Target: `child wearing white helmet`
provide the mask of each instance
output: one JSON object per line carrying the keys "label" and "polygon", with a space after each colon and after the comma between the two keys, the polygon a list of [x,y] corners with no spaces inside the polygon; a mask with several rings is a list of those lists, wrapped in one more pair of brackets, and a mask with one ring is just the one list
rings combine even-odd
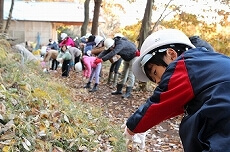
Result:
{"label": "child wearing white helmet", "polygon": [[61,46],[65,45],[69,48],[70,47],[76,47],[75,44],[75,43],[71,37],[70,37],[65,33],[61,33],[61,37],[60,35],[62,41],[59,43],[59,47],[63,47]]}
{"label": "child wearing white helmet", "polygon": [[[122,59],[120,55],[116,54],[114,57],[109,60],[111,63],[109,71],[108,79],[107,84],[111,85],[110,84],[112,83],[112,87],[115,87],[117,84],[119,73],[120,66],[122,62]],[[123,38],[124,37],[121,33],[117,33],[113,36],[115,37],[113,38],[115,41]]]}
{"label": "child wearing white helmet", "polygon": [[210,51],[203,47],[195,48],[187,36],[181,31],[174,29],[166,29],[155,32],[146,38],[140,50],[140,56],[135,61],[133,65],[133,71],[136,78],[143,82],[152,81],[158,84],[151,97],[147,99],[146,103],[139,107],[137,111],[127,120],[126,125],[125,134],[131,141],[134,134],[144,132],[156,125],[165,120],[184,113],[184,116],[181,122],[179,132],[185,152],[212,151],[230,151],[229,142],[230,144],[230,123],[229,119],[230,113],[230,75],[230,58],[222,54],[216,52]]}
{"label": "child wearing white helmet", "polygon": [[[95,61],[96,64],[103,62],[101,61],[106,61],[112,58],[116,55],[120,55],[120,56],[123,60],[123,69],[120,76],[120,79],[117,84],[116,91],[115,91],[110,94],[115,95],[120,95],[122,94],[122,98],[129,98],[131,95],[132,89],[134,85],[135,79],[135,77],[132,70],[133,62],[135,61],[137,49],[135,44],[127,39],[123,37],[123,38],[116,39],[108,38],[104,41],[105,50],[99,54],[97,59]],[[126,85],[126,90],[124,94],[122,92],[122,88]]]}

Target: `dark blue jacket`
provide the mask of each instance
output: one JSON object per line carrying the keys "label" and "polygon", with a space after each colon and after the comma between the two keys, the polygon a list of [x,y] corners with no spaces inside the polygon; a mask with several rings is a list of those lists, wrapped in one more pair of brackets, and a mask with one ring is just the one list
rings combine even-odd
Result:
{"label": "dark blue jacket", "polygon": [[95,42],[87,42],[85,47],[84,50],[84,55],[87,55],[87,51],[88,51],[92,50],[95,45]]}
{"label": "dark blue jacket", "polygon": [[47,46],[51,49],[58,50],[59,49],[58,44],[54,41],[53,43],[49,43]]}
{"label": "dark blue jacket", "polygon": [[136,58],[136,53],[137,49],[134,43],[133,43],[125,38],[118,38],[113,40],[115,40],[115,47],[112,51],[108,50],[106,50],[102,52],[97,56],[100,58],[102,58],[103,61],[109,60],[110,59],[117,54],[120,55],[123,60],[128,61],[132,60],[135,56]]}
{"label": "dark blue jacket", "polygon": [[132,131],[136,133],[148,131],[147,130],[165,120],[178,115],[184,113],[185,115],[181,123],[179,132],[185,152],[199,152],[203,151],[218,152],[230,152],[230,58],[218,53],[209,51],[203,48],[195,48],[187,51],[180,55],[176,60],[169,64],[165,72],[162,77],[160,84],[156,88],[153,94],[127,121],[127,127]]}
{"label": "dark blue jacket", "polygon": [[202,39],[198,36],[192,36],[188,38],[190,39],[190,40],[195,47],[204,47],[208,50],[211,51],[215,51],[213,47],[210,45],[212,44],[210,44],[206,41]]}

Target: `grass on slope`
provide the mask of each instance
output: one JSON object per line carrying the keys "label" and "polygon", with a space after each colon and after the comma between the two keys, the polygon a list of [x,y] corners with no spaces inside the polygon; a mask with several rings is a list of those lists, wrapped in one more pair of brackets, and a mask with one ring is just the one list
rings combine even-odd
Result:
{"label": "grass on slope", "polygon": [[4,40],[0,40],[0,147],[3,152],[14,151],[65,151],[69,152],[74,151],[111,151],[118,152],[125,151],[125,143],[122,136],[122,132],[119,126],[110,125],[109,121],[103,116],[100,108],[90,106],[85,103],[78,102],[73,100],[71,90],[63,84],[55,82],[48,75],[43,73],[38,63],[34,62],[27,62],[23,65],[21,64],[22,56],[14,51],[12,51],[10,45]]}

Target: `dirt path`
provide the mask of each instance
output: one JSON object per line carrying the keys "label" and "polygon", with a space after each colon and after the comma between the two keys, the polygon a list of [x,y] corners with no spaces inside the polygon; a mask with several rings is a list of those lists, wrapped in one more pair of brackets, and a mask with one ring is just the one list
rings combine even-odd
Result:
{"label": "dirt path", "polygon": [[[103,109],[104,115],[109,118],[111,122],[115,124],[122,125],[127,118],[143,103],[145,102],[148,97],[152,94],[152,92],[134,91],[132,93],[132,97],[128,99],[122,99],[120,95],[111,95],[111,92],[116,89],[106,84],[108,75],[106,72],[103,72],[103,75],[100,80],[99,90],[95,92],[90,92],[86,89],[83,88],[83,87],[87,81],[82,78],[82,73],[77,73],[77,74],[72,71],[70,73],[70,77],[65,79],[61,78],[60,70],[56,73],[51,74],[56,77],[60,77],[67,85],[74,89],[76,101],[82,101],[92,105],[97,106]],[[178,134],[179,124],[182,116],[178,116],[169,120],[167,120],[152,128],[147,135],[145,152],[184,152]],[[133,149],[129,151],[134,151]]]}

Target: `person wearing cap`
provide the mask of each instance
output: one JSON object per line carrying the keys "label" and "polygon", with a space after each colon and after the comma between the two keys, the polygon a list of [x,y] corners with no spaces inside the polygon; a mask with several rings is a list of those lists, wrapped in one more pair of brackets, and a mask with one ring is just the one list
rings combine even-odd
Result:
{"label": "person wearing cap", "polygon": [[70,37],[65,33],[61,33],[61,37],[62,41],[59,44],[60,48],[61,47],[64,45],[66,45],[68,49],[70,54],[71,54],[72,58],[72,60],[70,62],[70,68],[74,67],[74,65],[78,62],[79,62],[81,55],[81,50],[76,47],[75,44],[75,43],[71,37]]}
{"label": "person wearing cap", "polygon": [[[109,84],[110,85],[112,81],[112,87],[115,87],[117,84],[117,82],[119,74],[119,69],[122,62],[122,57],[121,59],[120,55],[116,54],[114,57],[109,60],[111,63],[109,71],[108,79],[107,84]],[[117,33],[113,36],[115,37],[113,38],[115,41],[120,39],[124,37],[121,33]]]}
{"label": "person wearing cap", "polygon": [[132,69],[133,61],[135,60],[136,56],[137,49],[134,43],[133,43],[124,37],[123,37],[119,39],[117,39],[107,38],[104,42],[105,50],[99,54],[95,62],[97,64],[103,61],[106,61],[112,58],[116,55],[120,55],[123,60],[123,62],[124,66],[122,71],[121,74],[120,80],[117,85],[117,90],[114,92],[112,92],[112,95],[118,95],[122,94],[122,89],[126,82],[126,92],[122,95],[122,98],[128,98],[131,96],[131,92],[134,85],[135,80],[135,76],[133,74]]}
{"label": "person wearing cap", "polygon": [[96,35],[94,41],[95,46],[96,47],[92,48],[91,53],[92,55],[97,56],[103,51],[105,50],[104,43],[104,38],[102,36]]}
{"label": "person wearing cap", "polygon": [[175,29],[165,29],[153,33],[146,38],[140,50],[140,55],[135,61],[133,65],[133,72],[137,79],[144,82],[151,81],[158,84],[154,91],[152,96],[142,105],[138,108],[136,112],[129,117],[126,123],[125,134],[128,139],[132,139],[133,135],[137,133],[142,133],[163,121],[178,115],[185,114],[180,124],[179,133],[183,146],[185,152],[218,151],[230,151],[229,142],[230,144],[230,123],[229,119],[230,113],[230,79],[229,75],[230,71],[230,58],[222,54],[216,52],[210,51],[203,47],[196,48],[182,31]]}
{"label": "person wearing cap", "polygon": [[61,33],[61,40],[63,40],[59,43],[59,47],[63,47],[61,46],[65,45],[69,48],[70,47],[75,47],[75,43],[71,37],[70,37],[65,33]]}

